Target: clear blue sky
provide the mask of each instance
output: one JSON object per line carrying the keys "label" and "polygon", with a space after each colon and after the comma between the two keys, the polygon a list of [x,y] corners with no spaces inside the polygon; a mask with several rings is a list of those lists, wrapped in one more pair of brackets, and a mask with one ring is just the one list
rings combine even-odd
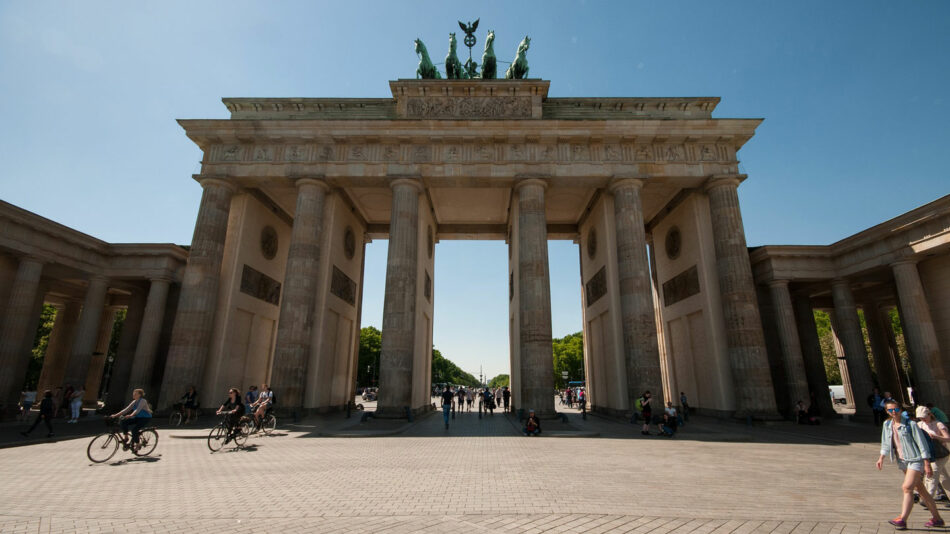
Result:
{"label": "clear blue sky", "polygon": [[[458,30],[456,20],[481,18],[479,40],[493,28],[500,59],[509,60],[522,36],[531,35],[530,76],[552,80],[550,96],[721,96],[716,117],[759,117],[767,119],[739,155],[749,179],[739,190],[749,244],[830,243],[950,192],[946,158],[950,144],[950,1],[671,2],[242,2],[0,2],[0,198],[97,237],[114,242],[190,242],[201,189],[189,177],[198,170],[199,151],[184,135],[174,118],[227,118],[221,96],[313,97],[388,97],[388,79],[414,76],[413,38],[422,37],[437,62],[444,55],[447,32]],[[444,242],[437,247],[435,346],[472,373],[483,363],[487,375],[507,371],[506,250],[501,242]],[[577,248],[568,242],[550,242],[555,337],[581,329]],[[363,324],[380,325],[386,246],[385,240],[368,246]]]}

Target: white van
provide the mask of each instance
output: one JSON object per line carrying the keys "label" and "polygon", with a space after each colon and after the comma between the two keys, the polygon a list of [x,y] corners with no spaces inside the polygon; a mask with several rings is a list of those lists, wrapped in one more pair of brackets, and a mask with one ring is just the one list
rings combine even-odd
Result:
{"label": "white van", "polygon": [[848,401],[845,392],[843,385],[829,385],[829,391],[831,398],[833,404],[847,404]]}

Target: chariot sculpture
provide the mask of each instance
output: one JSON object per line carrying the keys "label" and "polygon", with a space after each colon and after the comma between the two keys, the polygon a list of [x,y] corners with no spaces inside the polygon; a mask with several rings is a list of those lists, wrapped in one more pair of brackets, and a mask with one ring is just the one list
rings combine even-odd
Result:
{"label": "chariot sculpture", "polygon": [[[465,23],[458,21],[459,26],[465,34],[463,42],[469,49],[469,59],[463,64],[460,60],[457,53],[457,41],[455,33],[449,33],[449,48],[444,65],[446,79],[497,79],[497,60],[494,50],[495,33],[491,30],[487,32],[480,73],[479,64],[472,58],[472,49],[478,40],[474,34],[478,27],[479,18],[473,23]],[[530,45],[530,38],[526,35],[518,46],[516,54],[505,73],[504,79],[525,79],[529,69],[526,55]],[[416,78],[423,79],[441,79],[442,75],[436,66],[432,61],[422,40],[418,38],[415,41],[415,51],[419,58],[419,62],[416,72]]]}

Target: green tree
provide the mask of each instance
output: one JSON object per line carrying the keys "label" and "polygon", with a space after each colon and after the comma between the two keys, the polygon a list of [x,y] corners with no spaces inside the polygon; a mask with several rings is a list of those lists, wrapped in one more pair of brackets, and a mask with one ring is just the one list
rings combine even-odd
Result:
{"label": "green tree", "polygon": [[492,388],[503,387],[510,386],[510,376],[507,374],[499,374],[490,380],[488,386]]}
{"label": "green tree", "polygon": [[574,381],[585,380],[584,369],[583,340],[583,336],[582,332],[579,332],[560,338],[553,339],[553,346],[554,372],[555,386],[559,389],[566,387],[567,383],[563,378],[563,372],[567,370],[570,381]]}
{"label": "green tree", "polygon": [[464,371],[451,361],[444,357],[438,349],[433,348],[431,372],[431,379],[432,383],[442,383],[459,384],[467,386],[476,387],[480,385],[476,377],[471,374]]}
{"label": "green tree", "polygon": [[26,378],[24,387],[30,389],[36,389],[48,345],[50,335],[54,325],[57,309],[53,306],[48,304],[44,304],[41,314],[39,324],[34,337],[34,341],[30,359],[28,365]]}
{"label": "green tree", "polygon": [[368,326],[361,329],[360,334],[360,338],[357,375],[357,384],[364,387],[377,385],[379,374],[379,361],[381,350],[381,331],[372,326]]}

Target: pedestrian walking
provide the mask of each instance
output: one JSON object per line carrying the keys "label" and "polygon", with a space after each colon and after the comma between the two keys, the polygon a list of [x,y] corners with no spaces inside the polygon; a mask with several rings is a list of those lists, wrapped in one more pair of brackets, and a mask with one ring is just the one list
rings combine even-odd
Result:
{"label": "pedestrian walking", "polygon": [[504,408],[504,412],[507,413],[509,412],[511,392],[507,386],[503,388],[502,395]]}
{"label": "pedestrian walking", "polygon": [[689,407],[687,395],[681,391],[680,395],[681,411],[683,422],[688,421],[689,417]]}
{"label": "pedestrian walking", "polygon": [[79,387],[78,389],[73,390],[69,403],[71,413],[71,417],[66,423],[77,423],[80,417],[82,404],[85,393],[83,388]]}
{"label": "pedestrian walking", "polygon": [[880,394],[879,389],[875,387],[872,389],[872,393],[867,396],[867,404],[872,410],[875,427],[881,425],[887,418],[884,409],[884,404],[885,398]]}
{"label": "pedestrian walking", "polygon": [[18,419],[21,421],[27,421],[32,407],[35,402],[37,394],[35,390],[30,389],[22,393],[21,410]]}
{"label": "pedestrian walking", "polygon": [[929,437],[931,441],[932,465],[933,475],[924,477],[924,482],[928,492],[935,500],[946,499],[946,495],[942,494],[941,487],[950,488],[950,476],[946,469],[950,453],[945,444],[950,441],[950,432],[944,424],[936,419],[931,410],[925,406],[919,406],[916,410],[918,425]]}
{"label": "pedestrian walking", "polygon": [[888,401],[885,406],[889,419],[883,424],[880,454],[875,466],[881,471],[885,457],[897,462],[897,466],[904,474],[904,480],[902,485],[903,495],[901,514],[888,522],[899,530],[906,530],[908,519],[913,507],[914,499],[913,491],[916,489],[925,505],[932,514],[932,518],[924,526],[929,527],[943,527],[944,522],[937,509],[936,504],[924,485],[921,475],[932,476],[931,456],[924,432],[915,421],[902,421],[900,405],[895,401]]}
{"label": "pedestrian walking", "polygon": [[21,433],[22,436],[27,437],[34,430],[41,420],[44,421],[48,431],[47,437],[51,437],[54,435],[51,421],[54,411],[53,393],[49,390],[44,391],[44,398],[41,400],[39,413],[31,427],[27,430]]}
{"label": "pedestrian walking", "polygon": [[442,408],[444,421],[446,430],[450,429],[449,428],[449,420],[450,412],[454,399],[454,395],[449,386],[446,384],[442,393]]}

